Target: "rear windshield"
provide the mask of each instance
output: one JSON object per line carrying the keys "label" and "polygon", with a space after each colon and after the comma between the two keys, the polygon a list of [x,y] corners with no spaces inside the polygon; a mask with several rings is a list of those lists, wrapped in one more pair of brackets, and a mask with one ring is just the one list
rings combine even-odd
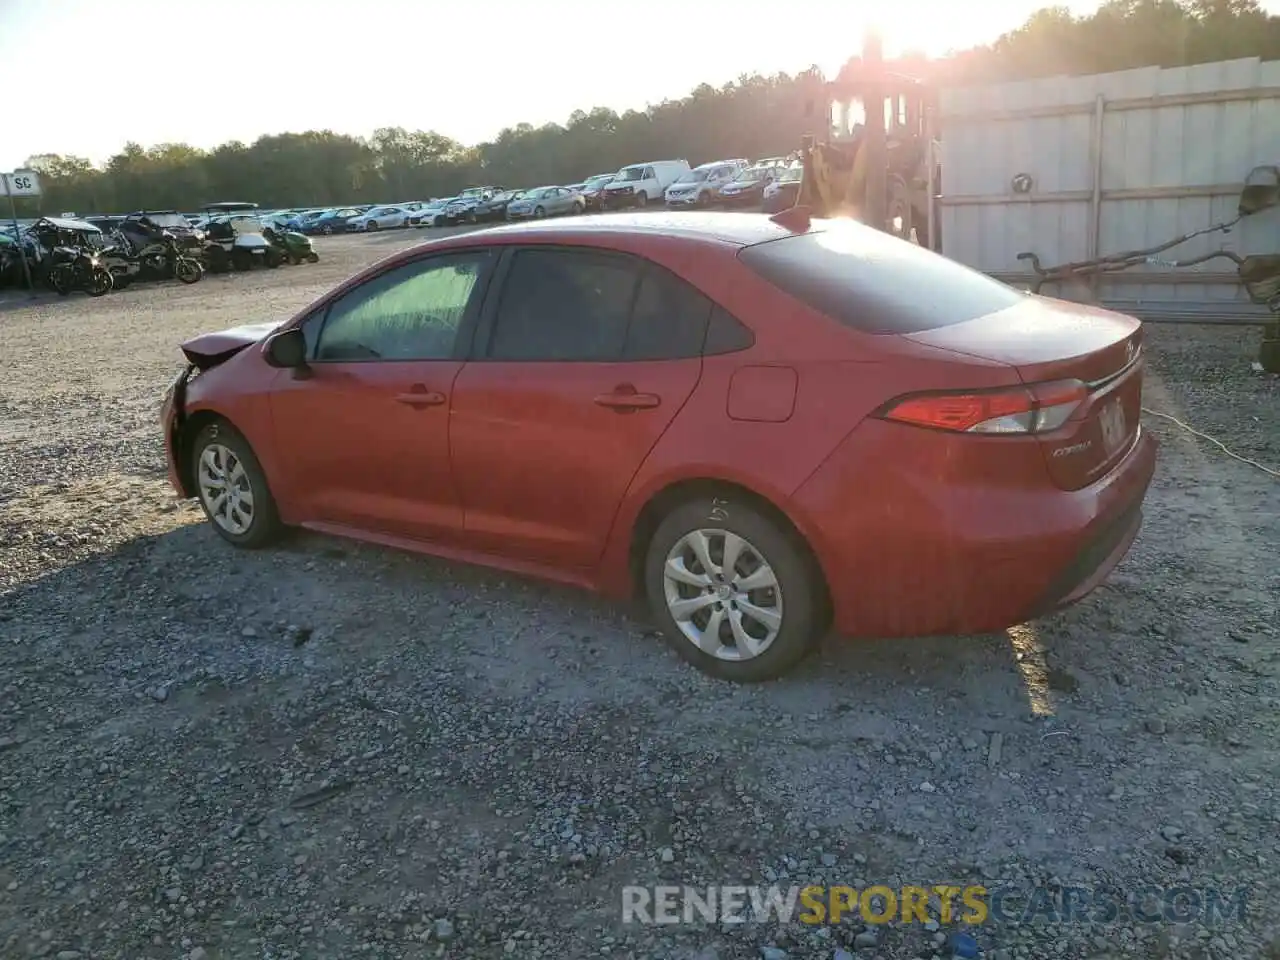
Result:
{"label": "rear windshield", "polygon": [[817,231],[749,246],[738,255],[745,265],[777,287],[850,328],[873,334],[909,334],[965,322],[1019,304],[1027,295],[1009,286],[914,244],[902,241],[860,224],[844,222],[825,225]]}

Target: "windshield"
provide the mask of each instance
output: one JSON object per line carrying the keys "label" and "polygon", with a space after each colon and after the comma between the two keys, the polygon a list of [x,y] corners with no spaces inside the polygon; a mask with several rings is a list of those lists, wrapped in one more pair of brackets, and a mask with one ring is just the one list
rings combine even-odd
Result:
{"label": "windshield", "polygon": [[458,199],[467,199],[475,197],[479,197],[484,193],[484,188],[479,187],[475,188],[470,188],[466,189],[459,195]]}
{"label": "windshield", "polygon": [[866,117],[865,106],[861,98],[853,98],[844,102],[833,102],[831,106],[831,128],[833,136],[842,137],[848,136],[865,124]]}
{"label": "windshield", "polygon": [[146,214],[145,217],[153,224],[160,227],[165,228],[179,227],[186,228],[190,226],[189,221],[180,214],[176,213],[167,214],[163,213],[157,213],[153,214]]}
{"label": "windshield", "polygon": [[693,169],[682,175],[676,182],[677,184],[684,183],[695,183],[705,181],[712,171],[708,169]]}
{"label": "windshield", "polygon": [[643,179],[644,168],[640,166],[635,167],[630,167],[622,169],[616,176],[616,180],[622,182],[632,182],[639,181]]}
{"label": "windshield", "polygon": [[734,179],[740,182],[748,182],[757,181],[764,178],[769,171],[768,168],[758,167],[754,167],[743,171],[737,175]]}
{"label": "windshield", "polygon": [[585,182],[585,186],[592,186],[607,183],[615,177],[615,174],[604,174],[590,177]]}
{"label": "windshield", "polygon": [[545,196],[548,188],[536,188],[524,192],[520,198],[531,200],[541,198]]}

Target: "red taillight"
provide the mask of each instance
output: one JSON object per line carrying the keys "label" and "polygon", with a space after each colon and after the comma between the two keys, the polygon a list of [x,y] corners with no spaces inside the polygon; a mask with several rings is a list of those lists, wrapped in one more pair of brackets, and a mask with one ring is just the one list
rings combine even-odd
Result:
{"label": "red taillight", "polygon": [[1087,387],[1079,381],[1067,380],[999,390],[950,393],[923,393],[906,396],[890,404],[881,414],[884,419],[941,430],[990,434],[1024,434],[1045,432],[1061,427],[1089,394]]}

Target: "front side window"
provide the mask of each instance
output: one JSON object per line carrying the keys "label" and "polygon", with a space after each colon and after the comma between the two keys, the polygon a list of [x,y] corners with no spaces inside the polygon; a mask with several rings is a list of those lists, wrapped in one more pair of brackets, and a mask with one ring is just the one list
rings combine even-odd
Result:
{"label": "front side window", "polygon": [[490,259],[487,250],[429,258],[395,268],[356,287],[331,304],[318,337],[314,357],[319,362],[443,360],[452,358],[460,329]]}
{"label": "front side window", "polygon": [[630,313],[640,275],[639,265],[630,257],[590,251],[528,249],[515,253],[503,290],[488,351],[489,359],[512,361],[615,361],[621,359]]}

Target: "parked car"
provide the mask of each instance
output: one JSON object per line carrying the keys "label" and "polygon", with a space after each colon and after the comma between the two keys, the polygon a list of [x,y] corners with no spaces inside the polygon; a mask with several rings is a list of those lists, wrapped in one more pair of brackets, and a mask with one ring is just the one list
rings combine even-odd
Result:
{"label": "parked car", "polygon": [[410,216],[410,225],[417,227],[437,227],[446,225],[445,210],[450,203],[457,199],[455,196],[448,198],[443,198],[429,202],[420,210]]}
{"label": "parked car", "polygon": [[632,165],[622,168],[612,181],[608,183],[603,192],[603,209],[621,209],[635,206],[643,208],[649,203],[661,200],[669,186],[690,170],[687,160],[665,160]]}
{"label": "parked car", "polygon": [[446,206],[444,211],[445,225],[453,225],[464,222],[475,223],[477,219],[475,209],[479,204],[489,199],[497,193],[505,192],[507,188],[500,186],[468,187]]}
{"label": "parked car", "polygon": [[1140,321],[1103,309],[1026,294],[924,249],[852,221],[813,221],[793,211],[778,216],[689,214],[677,230],[655,230],[645,215],[527,224],[454,236],[383,259],[286,320],[195,337],[181,347],[199,375],[178,374],[162,401],[163,434],[171,483],[199,502],[214,531],[236,547],[264,547],[288,524],[340,530],[373,541],[580,584],[618,598],[646,595],[657,621],[679,654],[706,672],[735,681],[759,681],[787,672],[827,633],[902,638],[997,631],[1078,601],[1102,581],[1131,548],[1155,465],[1156,441],[1139,423],[1144,364]]}
{"label": "parked car", "polygon": [[779,170],[777,178],[766,186],[762,195],[762,206],[765,213],[773,214],[792,207],[796,204],[803,175],[803,167],[798,163]]}
{"label": "parked car", "polygon": [[585,180],[581,191],[588,211],[597,211],[602,209],[603,190],[618,174],[613,173],[593,175]]}
{"label": "parked car", "polygon": [[412,213],[401,206],[386,205],[372,208],[368,211],[350,219],[347,223],[347,231],[352,232],[369,232],[381,229],[408,227]]}
{"label": "parked car", "polygon": [[313,220],[303,225],[303,232],[309,235],[319,234],[326,235],[346,232],[349,221],[361,215],[362,211],[353,207],[347,207],[328,210]]}
{"label": "parked car", "polygon": [[515,190],[505,190],[495,193],[487,199],[482,200],[474,206],[472,213],[474,222],[501,221],[506,220],[508,207],[511,201],[520,195],[521,191]]}
{"label": "parked car", "polygon": [[507,219],[515,220],[579,214],[585,211],[585,200],[581,194],[566,187],[558,186],[545,186],[523,192],[508,204],[506,212]]}
{"label": "parked car", "polygon": [[721,206],[738,208],[756,206],[762,204],[764,189],[777,178],[777,167],[756,165],[743,170],[719,187],[714,202]]}
{"label": "parked car", "polygon": [[733,161],[717,161],[697,166],[683,175],[667,188],[665,195],[666,206],[672,209],[683,209],[708,206],[715,198],[719,187],[733,178],[740,169]]}

